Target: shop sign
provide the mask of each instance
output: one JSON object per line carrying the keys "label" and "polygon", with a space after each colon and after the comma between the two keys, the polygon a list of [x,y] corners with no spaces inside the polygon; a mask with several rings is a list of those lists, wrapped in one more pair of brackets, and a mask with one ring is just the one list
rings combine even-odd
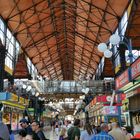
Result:
{"label": "shop sign", "polygon": [[112,98],[111,94],[110,96],[103,95],[101,96],[97,96],[96,99],[97,97],[97,102],[105,103],[110,102],[111,102]]}
{"label": "shop sign", "polygon": [[131,66],[131,73],[132,79],[134,79],[139,76],[140,76],[140,58],[138,58]]}
{"label": "shop sign", "polygon": [[106,103],[104,102],[109,102],[109,99],[112,97],[110,96],[103,95],[101,96],[97,96],[96,99],[97,97],[97,102]]}
{"label": "shop sign", "polygon": [[104,106],[102,111],[103,115],[118,115],[118,107],[116,106]]}
{"label": "shop sign", "polygon": [[128,84],[130,80],[129,75],[129,69],[128,69],[122,73],[119,77],[117,77],[115,81],[116,85],[116,90],[121,88],[127,84]]}
{"label": "shop sign", "polygon": [[25,102],[25,99],[21,97],[19,99],[19,103],[22,104],[26,103]]}
{"label": "shop sign", "polygon": [[140,88],[138,88],[134,90],[127,93],[126,94],[126,98],[129,98],[139,93],[140,93]]}
{"label": "shop sign", "polygon": [[125,100],[126,98],[126,94],[122,93],[121,94],[117,94],[115,97],[115,102],[119,102]]}
{"label": "shop sign", "polygon": [[0,100],[6,100],[7,98],[7,94],[9,93],[4,92],[0,92]]}
{"label": "shop sign", "polygon": [[10,96],[9,100],[14,102],[18,102],[18,96],[16,94],[10,93]]}

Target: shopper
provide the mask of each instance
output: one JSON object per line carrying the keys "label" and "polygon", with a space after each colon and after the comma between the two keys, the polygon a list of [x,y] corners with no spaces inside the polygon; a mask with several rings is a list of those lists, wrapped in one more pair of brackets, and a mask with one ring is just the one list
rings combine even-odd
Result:
{"label": "shopper", "polygon": [[[98,134],[94,135],[92,139],[90,140],[115,140],[112,136],[108,134],[108,124],[106,123],[102,123],[100,127],[101,128],[101,132]],[[119,139],[122,140],[126,140],[124,139]]]}
{"label": "shopper", "polygon": [[4,124],[1,120],[0,122],[0,137],[4,139],[5,140],[9,140],[10,137],[8,129],[6,124]]}
{"label": "shopper", "polygon": [[34,121],[33,123],[32,121],[31,127],[32,125],[32,130],[36,133],[39,138],[39,140],[46,140],[45,136],[42,130],[41,131],[40,123],[38,121]]}
{"label": "shopper", "polygon": [[18,134],[20,134],[18,136],[18,140],[25,140],[25,138],[27,134],[27,131],[26,133],[25,129],[21,129],[23,130],[20,130]]}
{"label": "shopper", "polygon": [[25,130],[27,134],[32,134],[32,130],[31,126],[30,126],[28,121],[24,118],[20,120],[20,126]]}
{"label": "shopper", "polygon": [[66,132],[66,128],[62,127],[60,133],[59,140],[66,140],[67,139]]}
{"label": "shopper", "polygon": [[7,125],[9,132],[10,136],[10,140],[15,140],[14,135],[12,132],[11,128],[11,124],[7,124]]}
{"label": "shopper", "polygon": [[55,132],[58,137],[59,134],[59,125],[57,121],[55,123]]}
{"label": "shopper", "polygon": [[112,125],[112,130],[108,133],[116,140],[125,140],[126,138],[126,137],[121,128],[120,127],[118,122],[113,122]]}
{"label": "shopper", "polygon": [[28,134],[25,139],[26,140],[39,140],[39,139],[38,135],[34,132],[32,134]]}
{"label": "shopper", "polygon": [[79,130],[80,124],[80,120],[78,119],[77,118],[74,122],[74,127],[72,127],[69,129],[68,130],[68,140],[79,140],[80,138],[80,128]]}
{"label": "shopper", "polygon": [[122,127],[122,130],[125,135],[126,139],[126,140],[130,140],[132,137],[132,136],[131,132],[130,132],[128,127]]}
{"label": "shopper", "polygon": [[81,132],[80,140],[91,140],[91,139],[95,134],[95,133],[91,125],[89,124],[85,124],[84,129],[85,130]]}

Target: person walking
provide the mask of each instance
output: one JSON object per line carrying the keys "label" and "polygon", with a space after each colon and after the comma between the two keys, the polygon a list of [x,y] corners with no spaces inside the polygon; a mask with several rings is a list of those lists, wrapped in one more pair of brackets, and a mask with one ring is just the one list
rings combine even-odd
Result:
{"label": "person walking", "polygon": [[25,130],[27,134],[32,134],[32,130],[31,126],[30,126],[28,121],[24,118],[22,119],[21,119],[19,123],[20,123],[20,126],[23,127],[21,128]]}
{"label": "person walking", "polygon": [[78,119],[77,118],[74,122],[74,126],[69,129],[68,130],[68,140],[80,140],[80,128],[79,130],[80,124],[80,120]]}
{"label": "person walking", "polygon": [[60,133],[59,140],[66,140],[67,139],[66,132],[66,128],[62,127]]}
{"label": "person walking", "polygon": [[39,139],[38,135],[34,132],[31,134],[26,135],[26,136],[25,140],[39,140]]}
{"label": "person walking", "polygon": [[7,125],[2,122],[1,120],[0,122],[0,138],[3,138],[5,140],[9,140],[10,136],[9,131]]}
{"label": "person walking", "polygon": [[42,130],[41,131],[40,123],[37,121],[33,121],[35,122],[32,122],[31,126],[33,131],[36,133],[39,138],[39,140],[46,140],[45,136]]}
{"label": "person walking", "polygon": [[[108,125],[107,123],[102,123],[100,127],[101,128],[101,132],[98,134],[94,135],[92,139],[90,140],[115,140],[112,136],[108,134],[108,128],[109,130]],[[120,138],[120,140],[121,140],[121,139]],[[122,140],[123,140],[123,139],[122,138]]]}
{"label": "person walking", "polygon": [[95,133],[91,125],[89,124],[85,124],[84,129],[85,130],[81,132],[80,140],[91,140],[91,139],[95,134]]}
{"label": "person walking", "polygon": [[14,135],[11,129],[11,124],[7,124],[7,125],[9,132],[10,136],[10,140],[15,140]]}
{"label": "person walking", "polygon": [[108,133],[116,140],[125,140],[126,138],[126,137],[122,130],[117,122],[113,122],[112,125],[112,130]]}

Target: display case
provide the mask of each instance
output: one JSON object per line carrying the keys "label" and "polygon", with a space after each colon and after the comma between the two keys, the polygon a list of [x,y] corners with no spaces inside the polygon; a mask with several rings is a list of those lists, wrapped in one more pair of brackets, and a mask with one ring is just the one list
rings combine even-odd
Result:
{"label": "display case", "polygon": [[4,109],[2,113],[2,121],[6,124],[10,124],[11,122],[11,108],[9,107],[4,106]]}

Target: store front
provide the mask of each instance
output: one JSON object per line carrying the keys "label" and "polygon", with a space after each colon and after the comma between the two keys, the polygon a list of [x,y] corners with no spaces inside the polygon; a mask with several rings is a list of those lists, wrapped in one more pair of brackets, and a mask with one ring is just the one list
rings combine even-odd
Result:
{"label": "store front", "polygon": [[139,119],[140,109],[140,76],[140,58],[138,58],[131,66],[118,77],[116,79],[116,89],[117,91],[121,91],[125,93],[126,95],[126,100],[123,101],[122,110],[122,114],[124,117],[126,121],[126,125],[129,126],[133,126],[135,130],[133,131],[139,131],[140,129],[140,123]]}
{"label": "store front", "polygon": [[12,130],[16,130],[20,129],[19,121],[23,118],[23,116],[25,109],[28,104],[28,100],[27,100],[12,93],[11,93],[4,92],[0,93],[0,102],[3,106],[3,108],[0,113],[1,113],[1,117],[2,115],[1,120],[6,124],[11,124],[11,126]]}

